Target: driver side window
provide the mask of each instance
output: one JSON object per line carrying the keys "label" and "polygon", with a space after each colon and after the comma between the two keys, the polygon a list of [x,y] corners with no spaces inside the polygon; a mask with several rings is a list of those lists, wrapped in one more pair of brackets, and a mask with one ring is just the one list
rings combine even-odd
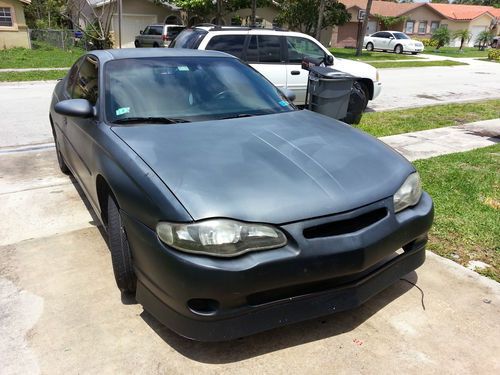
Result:
{"label": "driver side window", "polygon": [[317,44],[310,40],[305,38],[297,37],[287,37],[286,40],[287,40],[288,60],[291,63],[301,63],[304,57],[305,56],[316,59],[325,59],[325,53]]}

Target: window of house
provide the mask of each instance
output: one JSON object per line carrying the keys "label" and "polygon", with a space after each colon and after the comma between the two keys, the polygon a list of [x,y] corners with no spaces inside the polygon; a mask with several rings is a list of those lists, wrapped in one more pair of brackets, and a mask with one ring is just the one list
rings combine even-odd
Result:
{"label": "window of house", "polygon": [[12,27],[13,25],[13,20],[11,8],[7,7],[0,7],[0,26],[8,27]]}
{"label": "window of house", "polygon": [[420,21],[419,24],[418,29],[418,33],[421,34],[425,34],[427,31],[427,21]]}
{"label": "window of house", "polygon": [[214,36],[208,43],[206,47],[207,50],[215,50],[225,52],[237,57],[242,58],[243,51],[246,35],[220,35],[218,36]]}
{"label": "window of house", "polygon": [[432,21],[431,24],[431,30],[430,30],[432,34],[438,27],[439,29],[439,23],[440,25],[439,21]]}
{"label": "window of house", "polygon": [[415,22],[413,21],[406,21],[405,29],[405,33],[410,34],[412,34],[414,31]]}

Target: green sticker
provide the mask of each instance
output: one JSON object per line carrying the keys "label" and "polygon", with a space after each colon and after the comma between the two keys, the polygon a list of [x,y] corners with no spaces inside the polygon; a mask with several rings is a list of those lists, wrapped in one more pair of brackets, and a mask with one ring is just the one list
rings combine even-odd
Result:
{"label": "green sticker", "polygon": [[188,66],[178,66],[178,70],[181,71],[189,71],[189,70]]}
{"label": "green sticker", "polygon": [[117,109],[115,112],[117,116],[125,114],[130,112],[130,107],[124,107]]}

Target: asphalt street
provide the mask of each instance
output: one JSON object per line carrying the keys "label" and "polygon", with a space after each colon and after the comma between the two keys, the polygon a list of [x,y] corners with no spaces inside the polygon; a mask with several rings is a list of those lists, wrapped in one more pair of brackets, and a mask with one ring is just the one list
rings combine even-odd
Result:
{"label": "asphalt street", "polygon": [[[431,253],[423,266],[357,309],[267,332],[227,343],[205,344],[186,340],[169,331],[133,301],[122,297],[114,282],[109,252],[100,230],[75,180],[58,172],[47,115],[53,83],[0,85],[0,227],[0,374],[91,374],[144,373],[167,374],[226,374],[230,373],[315,374],[335,373],[476,374],[500,373],[500,284]],[[486,85],[494,86],[485,75],[477,74]],[[419,75],[432,68],[419,68],[414,74]],[[460,89],[467,93],[466,85]]]}

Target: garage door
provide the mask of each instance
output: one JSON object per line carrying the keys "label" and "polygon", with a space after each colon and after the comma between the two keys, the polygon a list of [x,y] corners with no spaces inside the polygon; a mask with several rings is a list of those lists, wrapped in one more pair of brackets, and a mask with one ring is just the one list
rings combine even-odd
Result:
{"label": "garage door", "polygon": [[472,26],[470,30],[472,35],[472,37],[469,42],[469,46],[472,47],[477,44],[476,41],[477,38],[479,34],[483,31],[487,29],[487,27],[485,26]]}
{"label": "garage door", "polygon": [[[144,30],[146,26],[150,24],[157,23],[157,15],[147,15],[127,14],[123,14],[122,17],[122,47],[126,48],[130,47],[134,47],[135,36],[139,34],[140,30]],[[118,45],[118,15],[113,15],[113,30],[115,31],[117,47]]]}

